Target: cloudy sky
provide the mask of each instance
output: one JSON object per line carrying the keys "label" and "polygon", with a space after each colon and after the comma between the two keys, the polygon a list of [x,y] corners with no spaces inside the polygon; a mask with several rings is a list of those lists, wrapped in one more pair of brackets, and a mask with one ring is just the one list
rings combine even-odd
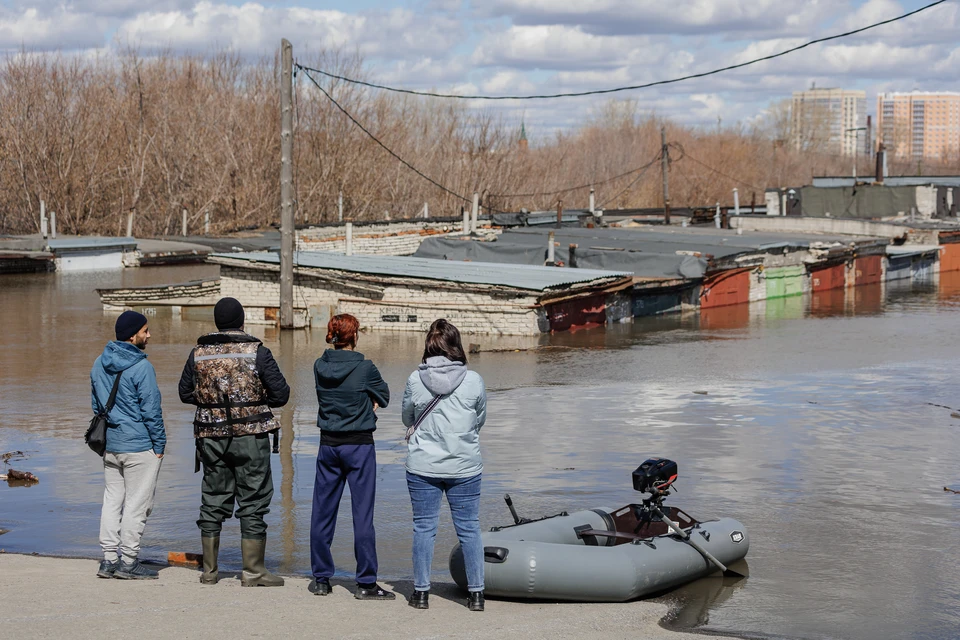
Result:
{"label": "cloudy sky", "polygon": [[[197,53],[227,46],[251,57],[273,52],[283,36],[294,42],[295,56],[312,49],[341,47],[363,53],[373,80],[395,86],[496,94],[575,91],[641,83],[703,71],[789,48],[804,41],[877,22],[928,4],[931,0],[399,0],[291,0],[282,3],[179,0],[0,0],[0,47],[9,50],[84,52],[112,49],[119,42],[135,44],[144,51],[160,48]],[[670,86],[617,94],[637,100],[642,107],[685,123],[706,126],[752,121],[771,103],[811,85],[866,89],[870,113],[874,112],[876,92],[895,90],[959,90],[957,69],[960,62],[960,0],[953,0],[904,21],[741,70]],[[534,135],[581,122],[609,98],[594,97],[505,105],[512,117],[523,116]]]}

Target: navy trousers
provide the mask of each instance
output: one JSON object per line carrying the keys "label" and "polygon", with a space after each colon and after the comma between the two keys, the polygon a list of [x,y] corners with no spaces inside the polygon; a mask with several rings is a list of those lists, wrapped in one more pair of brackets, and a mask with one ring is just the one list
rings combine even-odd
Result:
{"label": "navy trousers", "polygon": [[371,444],[356,445],[320,446],[318,453],[311,526],[311,560],[313,576],[318,579],[328,579],[334,575],[335,567],[330,548],[333,540],[340,502],[345,484],[350,486],[354,533],[354,552],[357,563],[356,582],[362,584],[376,583],[378,567],[374,526],[373,521],[376,484],[376,466],[375,445]]}

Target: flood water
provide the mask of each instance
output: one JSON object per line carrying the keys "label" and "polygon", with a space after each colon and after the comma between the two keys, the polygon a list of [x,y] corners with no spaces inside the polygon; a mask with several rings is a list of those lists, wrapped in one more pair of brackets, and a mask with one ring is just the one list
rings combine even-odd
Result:
{"label": "flood water", "polygon": [[[501,496],[508,491],[522,516],[634,502],[629,473],[644,459],[658,454],[679,461],[679,492],[670,502],[700,518],[723,515],[740,519],[750,531],[749,578],[738,581],[706,579],[664,597],[678,605],[672,624],[733,633],[798,638],[942,638],[960,635],[960,495],[945,493],[944,486],[960,487],[960,421],[939,405],[959,407],[957,365],[960,356],[960,280],[945,277],[939,286],[906,285],[775,301],[747,308],[718,309],[700,318],[664,318],[538,339],[468,338],[486,348],[545,346],[537,350],[474,354],[470,364],[487,380],[489,418],[481,437],[485,464],[481,518],[484,528],[510,520]],[[11,464],[40,476],[39,485],[0,488],[0,547],[9,551],[96,557],[103,469],[81,440],[90,415],[88,372],[112,332],[115,316],[101,312],[94,288],[188,280],[216,273],[209,267],[168,267],[111,273],[4,276],[0,280],[0,452],[23,449],[28,457]],[[275,329],[252,328],[274,352],[293,389],[291,405],[283,411],[281,454],[274,457],[275,498],[269,520],[268,564],[284,573],[309,574],[309,521],[318,434],[311,364],[324,348],[321,331],[280,335]],[[195,337],[212,329],[207,323],[156,317],[151,322],[153,337],[147,351],[160,379],[169,442],[155,507],[144,537],[144,557],[162,559],[169,550],[200,552],[196,520],[200,477],[193,474],[192,410],[178,402],[175,385]],[[381,578],[410,579],[411,512],[405,486],[398,403],[405,379],[419,359],[419,336],[362,335],[358,348],[378,364],[397,401],[379,412],[377,528]],[[348,497],[344,497],[334,553],[345,578],[354,570]],[[448,514],[443,514],[434,570],[438,580],[449,580],[445,556],[455,540]],[[239,569],[238,526],[234,519],[226,525],[220,561],[228,569]]]}

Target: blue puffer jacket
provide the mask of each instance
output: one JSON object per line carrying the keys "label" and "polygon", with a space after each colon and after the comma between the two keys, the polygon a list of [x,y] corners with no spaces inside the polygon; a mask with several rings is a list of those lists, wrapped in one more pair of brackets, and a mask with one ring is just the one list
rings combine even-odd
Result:
{"label": "blue puffer jacket", "polygon": [[151,450],[160,455],[165,450],[166,438],[161,409],[161,397],[154,368],[143,351],[129,342],[110,341],[106,346],[103,353],[95,362],[91,370],[92,397],[90,401],[95,414],[108,402],[116,374],[123,371],[114,406],[108,416],[108,422],[106,451],[113,453],[133,453]]}
{"label": "blue puffer jacket", "polygon": [[412,426],[433,398],[438,395],[443,397],[432,412],[428,414],[408,443],[406,470],[416,475],[438,478],[467,478],[481,473],[483,468],[479,443],[479,432],[486,420],[486,397],[484,381],[480,375],[467,369],[465,364],[451,361],[442,355],[430,358],[409,376],[402,402],[402,423],[408,427]]}

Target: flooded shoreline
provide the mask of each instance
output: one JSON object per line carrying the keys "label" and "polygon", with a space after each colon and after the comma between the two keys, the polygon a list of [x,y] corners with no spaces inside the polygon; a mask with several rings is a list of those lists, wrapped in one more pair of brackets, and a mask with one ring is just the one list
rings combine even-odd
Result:
{"label": "flooded shoreline", "polygon": [[[486,378],[491,415],[481,437],[485,464],[481,519],[484,529],[510,520],[501,496],[508,491],[522,516],[635,502],[629,474],[646,456],[667,455],[680,463],[679,492],[670,502],[698,517],[731,516],[741,520],[751,532],[750,577],[734,585],[697,583],[663,597],[686,602],[670,625],[716,632],[807,638],[945,637],[960,625],[955,603],[960,594],[959,502],[941,488],[958,484],[956,422],[945,407],[957,406],[952,378],[960,347],[950,340],[960,318],[959,292],[916,285],[889,287],[885,290],[862,287],[844,297],[790,298],[745,308],[718,308],[700,317],[640,318],[633,324],[527,339],[468,338],[486,349],[528,349],[470,355],[470,365]],[[8,277],[0,281],[4,296],[0,452],[23,449],[30,457],[17,465],[40,476],[37,486],[0,489],[0,546],[10,552],[96,557],[102,474],[98,459],[82,445],[82,430],[89,417],[89,367],[111,335],[114,316],[101,312],[94,287],[194,279],[210,275],[206,267],[161,268],[106,274],[51,274]],[[293,388],[291,407],[282,411],[281,453],[273,458],[276,491],[269,519],[268,561],[282,573],[309,573],[308,540],[313,473],[319,437],[311,366],[325,346],[319,330],[284,334],[261,327],[251,329],[271,348]],[[159,375],[169,442],[154,513],[146,527],[144,556],[161,559],[169,551],[198,551],[199,476],[193,475],[192,411],[178,401],[174,385],[195,338],[211,328],[202,322],[157,317],[147,352]],[[382,413],[376,437],[379,468],[376,520],[381,573],[391,579],[410,577],[410,507],[403,476],[399,397],[422,348],[417,335],[363,334],[357,349],[376,361],[395,397]],[[353,569],[349,507],[344,503],[333,550],[343,578]],[[446,551],[455,540],[447,513],[441,520],[434,575],[447,582]],[[239,567],[238,528],[234,519],[226,525],[221,561],[225,568]]]}

